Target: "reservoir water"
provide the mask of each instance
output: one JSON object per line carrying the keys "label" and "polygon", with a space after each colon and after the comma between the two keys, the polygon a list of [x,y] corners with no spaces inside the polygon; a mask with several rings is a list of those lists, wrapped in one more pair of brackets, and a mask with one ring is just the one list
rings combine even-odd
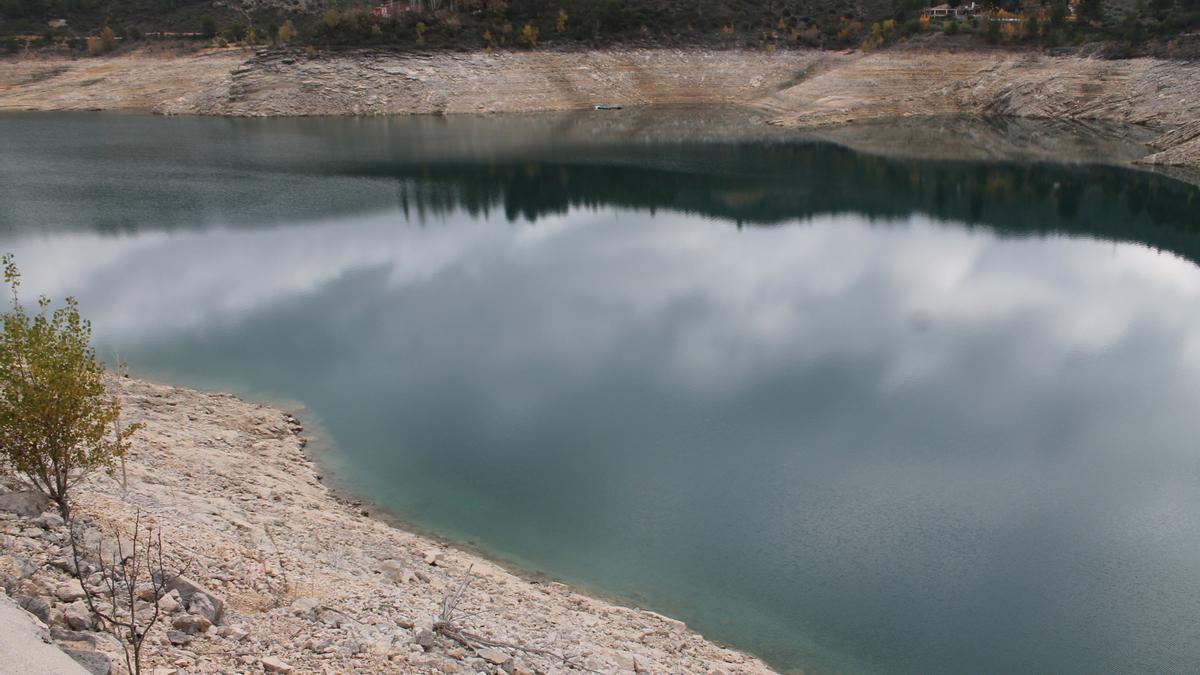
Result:
{"label": "reservoir water", "polygon": [[682,110],[471,118],[256,120],[17,114],[0,116],[0,248],[15,253],[31,294],[77,295],[107,361],[119,354],[137,375],[302,404],[331,440],[327,459],[343,484],[413,524],[535,571],[680,618],[708,637],[754,652],[778,668],[822,672],[1187,672],[1200,665],[1200,193],[1195,183],[1091,159],[1127,160],[1141,150],[1120,134],[1031,123],[935,121],[914,132],[878,126],[817,137],[766,127],[747,112]]}

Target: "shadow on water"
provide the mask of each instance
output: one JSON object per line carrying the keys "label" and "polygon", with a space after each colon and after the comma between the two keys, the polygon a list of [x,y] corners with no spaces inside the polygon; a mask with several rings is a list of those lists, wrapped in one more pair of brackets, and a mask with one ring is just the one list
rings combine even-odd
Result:
{"label": "shadow on water", "polygon": [[580,161],[541,159],[487,163],[450,162],[420,165],[357,165],[340,167],[348,174],[398,180],[397,197],[405,213],[439,215],[463,208],[473,215],[501,210],[510,221],[536,222],[541,217],[565,214],[572,209],[614,206],[648,211],[667,210],[745,225],[766,226],[827,215],[853,213],[881,220],[924,214],[949,223],[990,228],[1002,236],[1077,236],[1144,244],[1200,263],[1200,188],[1154,173],[1097,165],[1012,164],[880,158],[824,143],[671,146],[644,152],[633,146]]}
{"label": "shadow on water", "polygon": [[[643,111],[617,117],[585,113],[460,118],[249,120],[10,115],[0,129],[6,152],[0,158],[0,231],[57,230],[120,232],[212,226],[255,227],[284,225],[398,208],[418,218],[464,209],[473,215],[501,210],[509,220],[530,222],[577,207],[674,211],[742,225],[769,225],[847,212],[879,220],[918,213],[952,223],[991,228],[1002,236],[1079,236],[1145,244],[1200,263],[1200,243],[1193,239],[1200,222],[1200,187],[1163,174],[1091,162],[1137,157],[1144,131],[1067,127],[1050,121],[948,119],[937,123],[867,124],[808,134],[768,128],[749,111],[704,109],[685,112]],[[945,154],[978,157],[984,147],[1005,159],[944,159]],[[847,144],[884,153],[934,155],[908,159],[848,149]]]}

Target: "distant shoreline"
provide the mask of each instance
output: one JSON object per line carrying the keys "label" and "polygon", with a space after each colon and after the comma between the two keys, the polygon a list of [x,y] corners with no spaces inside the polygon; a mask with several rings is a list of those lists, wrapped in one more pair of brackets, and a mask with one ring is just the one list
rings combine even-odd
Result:
{"label": "distant shoreline", "polygon": [[51,57],[0,60],[0,110],[101,110],[243,117],[484,113],[587,110],[600,103],[626,106],[741,105],[764,111],[771,124],[799,128],[827,127],[868,120],[954,114],[1099,121],[1143,125],[1167,131],[1151,143],[1154,153],[1138,161],[1163,166],[1200,167],[1200,64],[1146,58],[1113,60],[993,50],[918,51],[897,49],[872,52],[717,50],[696,47],[681,49],[614,48],[585,51],[448,52],[412,53],[362,49],[321,52],[313,59],[298,50],[209,49],[181,55],[140,52],[90,59]]}

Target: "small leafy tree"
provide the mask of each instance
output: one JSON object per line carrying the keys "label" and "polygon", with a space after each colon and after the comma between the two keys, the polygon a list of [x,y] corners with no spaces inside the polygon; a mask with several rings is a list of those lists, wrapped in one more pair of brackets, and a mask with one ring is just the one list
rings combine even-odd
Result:
{"label": "small leafy tree", "polygon": [[141,425],[120,426],[120,399],[109,394],[103,382],[104,370],[91,346],[91,324],[80,316],[75,298],[67,298],[63,306],[51,311],[49,297],[39,297],[37,314],[28,314],[19,301],[20,274],[10,253],[2,258],[4,278],[12,293],[12,308],[0,317],[0,466],[22,477],[56,503],[64,519],[69,519],[71,489],[94,469],[113,470],[115,459],[122,457],[129,446],[129,438]]}
{"label": "small leafy tree", "polygon": [[101,32],[100,38],[102,47],[105,52],[115,50],[117,42],[115,33],[111,27],[105,26]]}
{"label": "small leafy tree", "polygon": [[539,29],[534,25],[528,22],[523,28],[521,32],[521,40],[532,48],[537,46],[539,35]]}
{"label": "small leafy tree", "polygon": [[277,29],[277,43],[281,46],[288,44],[290,42],[296,37],[297,33],[295,26],[289,18],[283,22]]}

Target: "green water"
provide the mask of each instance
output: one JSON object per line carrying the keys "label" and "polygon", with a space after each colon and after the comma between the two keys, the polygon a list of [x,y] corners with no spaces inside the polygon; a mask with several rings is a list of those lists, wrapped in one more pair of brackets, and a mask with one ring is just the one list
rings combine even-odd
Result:
{"label": "green water", "polygon": [[[345,484],[419,526],[477,546],[509,561],[679,617],[707,636],[753,651],[779,667],[818,672],[1184,672],[1200,662],[1200,190],[1189,182],[1084,160],[1137,155],[1136,144],[1084,130],[1066,162],[886,159],[763,126],[743,112],[623,113],[475,118],[241,120],[75,115],[0,115],[0,236],[26,272],[27,293],[76,294],[96,327],[102,355],[121,354],[138,373],[271,399],[300,401],[333,441],[328,458]],[[1072,130],[991,120],[987,138],[1058,139]]]}

